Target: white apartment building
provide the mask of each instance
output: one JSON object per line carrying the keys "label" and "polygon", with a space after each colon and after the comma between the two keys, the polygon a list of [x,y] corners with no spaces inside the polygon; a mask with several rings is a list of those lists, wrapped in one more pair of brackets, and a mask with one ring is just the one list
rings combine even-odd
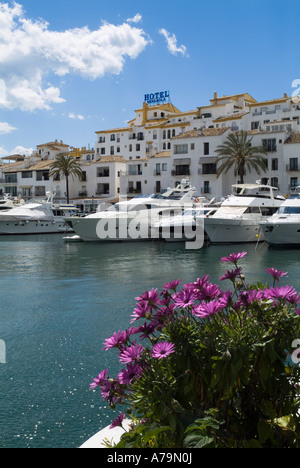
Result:
{"label": "white apartment building", "polygon": [[217,179],[216,174],[217,170],[216,163],[217,157],[216,148],[223,143],[229,133],[241,130],[247,131],[252,140],[253,146],[264,146],[267,151],[268,171],[260,176],[256,173],[246,174],[246,181],[252,183],[259,179],[277,186],[285,194],[300,184],[300,149],[299,145],[300,123],[300,106],[285,94],[283,98],[259,102],[247,93],[220,97],[215,93],[210,105],[199,107],[193,111],[181,112],[170,103],[152,106],[144,103],[142,108],[135,111],[135,118],[128,122],[128,127],[96,132],[97,136],[95,155],[97,160],[110,155],[122,155],[126,161],[126,170],[121,172],[120,189],[121,195],[134,195],[140,193],[155,193],[177,184],[184,177],[188,177],[201,194],[209,198],[227,196],[231,191],[231,184],[238,182],[233,172],[221,176]]}
{"label": "white apartment building", "polygon": [[233,171],[216,178],[217,147],[224,143],[229,133],[241,130],[247,131],[253,146],[264,146],[267,152],[268,171],[259,175],[254,172],[246,174],[245,181],[252,183],[259,179],[278,187],[284,196],[300,185],[300,104],[285,94],[282,98],[259,102],[247,93],[220,97],[215,93],[209,105],[198,107],[192,111],[182,112],[170,103],[151,105],[144,102],[142,107],[136,110],[134,119],[130,120],[125,128],[96,131],[97,139],[94,148],[73,148],[58,140],[37,146],[37,150],[28,158],[17,155],[6,157],[15,162],[8,164],[0,163],[0,193],[7,193],[27,199],[33,196],[44,196],[47,191],[55,191],[58,198],[63,199],[65,195],[65,180],[52,180],[49,176],[50,166],[58,154],[68,154],[78,158],[84,174],[82,180],[75,179],[70,181],[70,197],[84,209],[90,210],[103,199],[109,201],[142,193],[146,194],[159,193],[180,183],[181,179],[188,177],[201,196],[205,196],[209,199],[222,197],[231,193],[231,185],[239,181]]}
{"label": "white apartment building", "polygon": [[283,98],[259,102],[247,93],[220,97],[215,93],[210,105],[199,107],[193,111],[181,112],[170,103],[152,106],[144,103],[142,108],[135,111],[135,118],[128,122],[128,127],[96,132],[97,140],[95,147],[96,159],[113,155],[122,155],[126,161],[126,170],[121,173],[120,194],[132,196],[139,193],[156,193],[176,185],[184,177],[188,177],[201,195],[211,198],[226,196],[231,192],[231,184],[238,182],[233,172],[221,176],[217,179],[216,174],[217,170],[216,163],[217,157],[216,148],[224,142],[229,133],[241,130],[247,131],[253,146],[264,146],[267,151],[268,171],[260,176],[254,172],[246,174],[246,181],[252,183],[259,179],[277,186],[285,195],[300,184],[300,136],[300,106],[285,94]]}

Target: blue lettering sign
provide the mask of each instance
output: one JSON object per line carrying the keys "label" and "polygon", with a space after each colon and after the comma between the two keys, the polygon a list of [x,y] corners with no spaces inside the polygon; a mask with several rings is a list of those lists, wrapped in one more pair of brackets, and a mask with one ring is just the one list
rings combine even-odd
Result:
{"label": "blue lettering sign", "polygon": [[144,101],[149,105],[155,105],[162,104],[168,102],[170,102],[170,92],[168,91],[163,91],[159,92],[146,94],[144,96]]}

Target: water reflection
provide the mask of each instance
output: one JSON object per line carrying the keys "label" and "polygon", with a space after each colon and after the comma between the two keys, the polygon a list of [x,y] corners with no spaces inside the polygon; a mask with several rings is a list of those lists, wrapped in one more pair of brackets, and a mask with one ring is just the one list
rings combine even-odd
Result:
{"label": "water reflection", "polygon": [[115,330],[127,328],[135,302],[134,298],[151,287],[161,288],[166,282],[181,278],[185,283],[209,273],[213,281],[218,281],[228,266],[221,263],[221,258],[233,252],[248,251],[247,257],[241,262],[248,281],[269,281],[270,277],[264,270],[270,266],[289,272],[289,277],[282,280],[283,284],[289,283],[300,290],[299,266],[300,260],[297,250],[271,249],[265,244],[256,249],[256,245],[213,246],[191,251],[185,250],[184,244],[170,244],[157,242],[97,244],[80,243],[65,244],[61,235],[18,238],[0,238],[0,338],[7,344],[7,364],[0,366],[0,447],[76,447],[110,421],[111,415],[99,395],[89,391],[89,383],[101,369],[109,367],[113,375],[117,370],[117,361],[108,353],[102,352],[102,344]]}

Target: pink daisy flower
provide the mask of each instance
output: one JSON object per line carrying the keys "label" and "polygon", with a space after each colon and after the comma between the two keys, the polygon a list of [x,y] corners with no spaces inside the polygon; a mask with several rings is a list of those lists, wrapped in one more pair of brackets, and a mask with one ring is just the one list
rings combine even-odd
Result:
{"label": "pink daisy flower", "polygon": [[166,357],[175,352],[175,348],[174,344],[166,342],[161,342],[163,343],[159,343],[154,346],[152,352],[152,357],[159,359],[162,359]]}

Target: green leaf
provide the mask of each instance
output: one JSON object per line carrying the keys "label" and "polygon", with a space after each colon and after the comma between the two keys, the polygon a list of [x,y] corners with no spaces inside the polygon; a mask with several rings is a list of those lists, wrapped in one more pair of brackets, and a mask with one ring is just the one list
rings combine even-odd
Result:
{"label": "green leaf", "polygon": [[273,432],[272,428],[268,423],[264,421],[259,421],[257,429],[258,429],[259,441],[262,445],[266,444],[266,443],[268,440],[275,444],[274,432]]}
{"label": "green leaf", "polygon": [[203,448],[209,445],[213,442],[214,442],[214,438],[212,437],[204,436],[199,433],[199,434],[192,433],[185,438],[183,445],[186,448]]}
{"label": "green leaf", "polygon": [[262,448],[262,447],[258,440],[252,439],[250,440],[246,440],[242,441],[242,444],[244,448]]}

